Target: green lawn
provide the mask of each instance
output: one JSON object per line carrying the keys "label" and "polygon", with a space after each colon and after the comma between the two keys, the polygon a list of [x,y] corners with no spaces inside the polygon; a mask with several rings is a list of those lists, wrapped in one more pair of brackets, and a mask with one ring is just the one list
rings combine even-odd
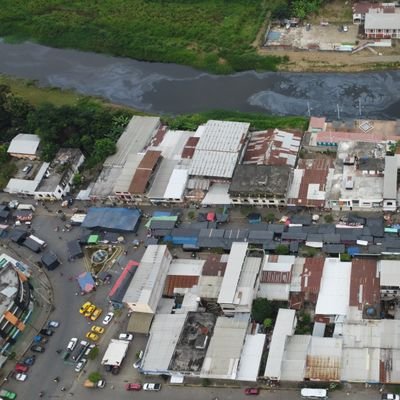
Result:
{"label": "green lawn", "polygon": [[31,39],[51,46],[76,48],[144,60],[184,64],[219,73],[225,73],[249,69],[274,70],[282,60],[280,57],[266,56],[258,56],[252,44],[270,9],[285,0],[111,0],[2,0],[0,10],[0,35],[10,40],[20,40]]}

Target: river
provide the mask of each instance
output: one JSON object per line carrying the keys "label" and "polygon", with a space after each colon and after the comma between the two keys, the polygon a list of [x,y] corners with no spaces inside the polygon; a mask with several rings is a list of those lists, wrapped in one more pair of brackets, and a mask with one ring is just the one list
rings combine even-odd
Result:
{"label": "river", "polygon": [[354,117],[392,119],[400,117],[400,71],[393,71],[361,73],[279,73],[270,72],[260,73],[250,71],[224,76],[214,75],[199,71],[189,67],[172,64],[141,62],[129,59],[67,49],[56,49],[32,43],[12,44],[0,42],[0,73],[36,80],[43,86],[50,86],[73,89],[83,94],[101,96],[114,103],[131,106],[138,109],[158,113],[189,113],[215,109],[263,112],[282,115],[310,115],[326,116],[332,119],[345,119]]}

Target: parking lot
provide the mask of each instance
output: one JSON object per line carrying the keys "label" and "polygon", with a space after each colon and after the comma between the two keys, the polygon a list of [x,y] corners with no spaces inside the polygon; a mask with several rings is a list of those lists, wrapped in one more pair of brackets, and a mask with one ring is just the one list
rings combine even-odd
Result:
{"label": "parking lot", "polygon": [[288,29],[286,27],[274,26],[272,27],[265,44],[266,47],[281,47],[305,50],[320,50],[331,51],[337,49],[340,45],[347,44],[355,44],[358,32],[358,25],[346,25],[347,31],[343,31],[343,25],[336,25],[330,24],[325,26],[317,25],[310,25],[309,29],[305,26],[292,27]]}

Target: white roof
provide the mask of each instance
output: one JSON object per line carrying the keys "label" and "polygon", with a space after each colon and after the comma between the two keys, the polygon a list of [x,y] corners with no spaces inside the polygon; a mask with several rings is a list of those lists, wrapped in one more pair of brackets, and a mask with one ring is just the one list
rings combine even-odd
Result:
{"label": "white roof", "polygon": [[367,13],[365,16],[365,22],[364,26],[366,30],[371,29],[400,29],[400,13]]}
{"label": "white roof", "polygon": [[232,203],[232,201],[228,193],[230,184],[213,183],[209,189],[201,204],[204,205],[228,205]]}
{"label": "white roof", "polygon": [[244,243],[234,242],[232,245],[221,288],[220,293],[218,299],[218,303],[223,304],[233,304],[235,300],[236,289],[237,289],[241,273],[245,259],[248,246],[248,243]]}
{"label": "white roof", "polygon": [[199,289],[199,296],[202,298],[217,299],[220,292],[221,284],[222,286],[223,277],[221,276],[207,276],[201,275],[199,279],[198,285]]}
{"label": "white roof", "polygon": [[287,337],[286,347],[282,363],[281,374],[281,381],[294,381],[298,382],[304,380],[307,356],[308,351],[311,339],[311,335],[295,335]]}
{"label": "white roof", "polygon": [[397,173],[398,167],[397,158],[394,156],[385,156],[385,166],[383,186],[383,197],[386,199],[396,199],[397,195]]}
{"label": "white roof", "polygon": [[173,259],[169,267],[168,274],[169,275],[194,276],[200,276],[202,272],[203,267],[205,263],[205,260],[189,259]]}
{"label": "white roof", "polygon": [[274,283],[260,283],[258,293],[258,297],[262,297],[272,301],[288,301],[290,293],[290,283],[284,283],[280,284]]}
{"label": "white roof", "polygon": [[315,314],[324,315],[346,315],[349,307],[350,286],[351,268],[351,262],[340,262],[340,260],[336,258],[327,258],[326,257],[321,281],[321,285],[317,302]]}
{"label": "white roof", "polygon": [[129,155],[142,152],[145,147],[156,132],[156,130],[160,124],[160,118],[158,117],[134,116],[131,120],[123,133],[118,140],[117,145],[117,150],[115,154],[107,158],[103,166],[123,167]]}
{"label": "white roof", "polygon": [[169,265],[171,257],[166,245],[149,245],[146,250],[141,260],[138,268],[128,288],[123,300],[124,303],[141,304],[149,304],[152,294],[156,287],[160,285],[163,286],[165,282],[159,282],[159,278],[162,273],[161,269],[165,267],[168,268],[165,264]]}
{"label": "white roof", "polygon": [[257,378],[264,347],[266,334],[257,334],[255,335],[246,335],[246,337],[242,352],[240,359],[239,368],[236,379],[244,381],[251,381],[255,382]]}
{"label": "white roof", "polygon": [[[113,192],[129,192],[130,185],[137,168],[144,157],[144,153],[141,154],[129,154],[126,159],[124,166],[120,170],[120,172],[116,180],[114,185]],[[114,182],[109,182],[112,184]]]}
{"label": "white roof", "polygon": [[378,263],[378,270],[380,273],[380,286],[400,286],[400,262],[395,260],[380,260]]}
{"label": "white roof", "polygon": [[39,136],[32,134],[25,134],[21,133],[14,137],[11,142],[7,151],[9,153],[20,154],[35,155],[38,147],[40,143],[40,139]]}
{"label": "white roof", "polygon": [[169,198],[174,199],[182,199],[185,190],[188,177],[188,169],[183,169],[178,167],[173,170],[164,193],[164,198],[169,199]]}
{"label": "white roof", "polygon": [[115,339],[111,339],[111,340],[101,362],[102,365],[120,365],[128,349],[129,343],[128,341]]}
{"label": "white roof", "polygon": [[279,309],[278,315],[275,324],[270,344],[269,352],[264,375],[266,377],[279,380],[281,376],[282,363],[287,340],[287,337],[293,335],[295,326],[295,310],[285,309]]}
{"label": "white roof", "polygon": [[269,261],[268,257],[264,258],[263,266],[262,270],[265,271],[272,271],[287,272],[291,271],[296,258],[295,256],[285,255],[279,255],[278,258],[277,262],[273,262]]}
{"label": "white roof", "polygon": [[248,325],[249,318],[249,314],[245,314],[240,318],[236,318],[218,317],[210,343],[203,364],[200,376],[204,378],[225,379],[236,379],[238,367]]}
{"label": "white roof", "polygon": [[161,142],[158,145],[149,147],[149,150],[161,151],[162,158],[173,159],[177,160],[181,159],[182,152],[186,144],[188,139],[194,135],[194,132],[177,130],[168,130],[164,135]]}
{"label": "white roof", "polygon": [[246,123],[225,121],[217,121],[211,120],[206,123],[201,134],[192,159],[192,163],[190,171],[190,175],[218,177],[227,178],[231,178],[238,158],[239,153],[249,129],[250,124]]}
{"label": "white roof", "polygon": [[155,372],[153,373],[167,371],[177,343],[186,319],[186,314],[157,314],[154,319],[152,325],[144,356],[144,360],[142,364],[142,370],[148,373]]}
{"label": "white roof", "polygon": [[147,197],[155,200],[160,199],[164,199],[165,192],[168,186],[173,172],[178,165],[180,161],[167,159],[162,159],[162,160],[150,189],[148,192]]}
{"label": "white roof", "polygon": [[341,375],[341,380],[351,382],[374,382],[378,383],[380,379],[380,354],[381,350],[378,348],[344,348],[342,352]]}

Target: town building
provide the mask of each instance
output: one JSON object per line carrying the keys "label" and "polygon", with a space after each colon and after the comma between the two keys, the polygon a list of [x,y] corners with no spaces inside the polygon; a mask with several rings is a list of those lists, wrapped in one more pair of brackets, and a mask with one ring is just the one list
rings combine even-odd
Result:
{"label": "town building", "polygon": [[2,366],[6,360],[10,352],[10,347],[18,340],[18,336],[23,333],[27,325],[33,310],[33,304],[31,301],[32,296],[31,289],[28,279],[30,276],[30,270],[26,265],[3,253],[0,257],[0,296],[1,300],[0,305],[0,365]]}
{"label": "town building", "polygon": [[38,150],[40,142],[40,137],[34,134],[29,134],[21,133],[14,137],[11,142],[8,148],[7,153],[11,156],[17,158],[23,159],[34,160],[38,158]]}
{"label": "town building", "polygon": [[377,10],[371,10],[365,15],[365,19],[364,28],[365,36],[369,39],[396,39],[400,38],[400,12],[394,13],[377,12]]}
{"label": "town building", "polygon": [[51,163],[44,162],[39,166],[33,179],[23,178],[11,178],[4,191],[13,194],[21,194],[33,196],[36,200],[60,200],[70,192],[74,175],[79,172],[79,167],[83,164],[85,157],[79,149],[71,148],[62,148],[57,153],[55,157]]}
{"label": "town building", "polygon": [[381,2],[374,3],[366,1],[366,2],[363,1],[359,2],[355,2],[352,8],[353,14],[353,24],[364,24],[367,14],[372,13],[395,13],[395,7],[394,3],[379,3]]}

